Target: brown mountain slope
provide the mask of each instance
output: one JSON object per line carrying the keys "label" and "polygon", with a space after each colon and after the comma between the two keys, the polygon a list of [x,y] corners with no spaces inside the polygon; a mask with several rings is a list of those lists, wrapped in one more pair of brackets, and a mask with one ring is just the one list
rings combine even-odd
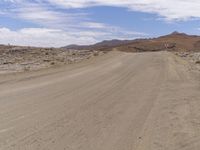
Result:
{"label": "brown mountain slope", "polygon": [[172,32],[174,33],[165,36],[157,37],[159,38],[147,39],[125,40],[117,40],[105,41],[92,45],[86,45],[82,46],[78,45],[72,45],[64,47],[66,49],[88,49],[103,50],[105,51],[115,49],[122,51],[134,52],[153,51],[160,51],[164,50],[175,51],[200,51],[200,36],[187,35],[187,34],[176,32]]}
{"label": "brown mountain slope", "polygon": [[130,44],[117,47],[118,50],[127,51],[159,51],[163,50],[176,51],[200,51],[200,36],[195,36],[189,35],[182,33],[175,32],[169,35],[168,35],[153,39],[148,39],[135,42],[133,42]]}
{"label": "brown mountain slope", "polygon": [[86,50],[97,49],[95,50],[99,49],[97,50],[109,49],[114,47],[118,47],[124,45],[129,44],[135,41],[133,40],[119,40],[116,39],[112,40],[107,40],[91,45],[78,45],[74,44],[63,47],[61,48],[64,49],[72,49],[79,50],[83,50],[88,49]]}

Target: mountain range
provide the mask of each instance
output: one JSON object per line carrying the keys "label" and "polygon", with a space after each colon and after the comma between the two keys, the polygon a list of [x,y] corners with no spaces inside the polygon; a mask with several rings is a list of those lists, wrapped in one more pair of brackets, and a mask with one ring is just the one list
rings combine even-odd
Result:
{"label": "mountain range", "polygon": [[102,50],[104,51],[116,49],[117,50],[131,52],[153,51],[167,50],[170,51],[200,51],[200,36],[192,35],[188,35],[184,33],[180,33],[176,31],[168,35],[163,36],[156,38],[143,39],[127,40],[109,40],[94,44],[95,45],[69,45],[61,48],[68,49],[75,49],[80,50],[84,49],[93,50],[91,49],[98,50]]}

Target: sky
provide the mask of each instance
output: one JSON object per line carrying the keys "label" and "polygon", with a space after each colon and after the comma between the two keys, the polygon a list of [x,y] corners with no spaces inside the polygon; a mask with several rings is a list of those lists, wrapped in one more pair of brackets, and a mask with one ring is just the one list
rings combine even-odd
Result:
{"label": "sky", "polygon": [[74,44],[81,44],[85,45],[92,44],[105,40],[118,39],[125,39],[148,38],[168,34],[174,31],[184,32],[190,34],[200,35],[200,0],[0,0],[0,44],[6,44],[30,46],[53,47],[59,47]]}

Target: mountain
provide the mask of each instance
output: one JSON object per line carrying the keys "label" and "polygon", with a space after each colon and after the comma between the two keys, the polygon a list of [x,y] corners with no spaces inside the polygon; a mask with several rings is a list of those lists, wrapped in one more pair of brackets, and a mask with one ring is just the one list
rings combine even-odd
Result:
{"label": "mountain", "polygon": [[66,49],[72,49],[81,50],[85,49],[89,50],[93,49],[100,50],[111,48],[120,46],[125,44],[129,44],[133,42],[135,40],[119,40],[116,39],[112,40],[105,40],[101,42],[91,45],[78,45],[74,44],[63,47],[61,48]]}
{"label": "mountain", "polygon": [[80,50],[84,49],[93,50],[91,49],[99,50],[103,50],[108,51],[106,50],[111,50],[114,48],[121,51],[133,52],[148,51],[159,51],[163,50],[174,51],[200,51],[200,36],[190,35],[188,35],[184,33],[180,33],[176,31],[168,35],[162,36],[157,38],[147,39],[125,40],[109,40],[94,44],[95,45],[70,45],[62,48],[67,49],[76,49]]}
{"label": "mountain", "polygon": [[[118,39],[111,40],[107,40],[91,45],[69,45],[65,47],[59,48],[62,50],[74,49],[75,50],[92,50],[109,51],[114,49],[117,50],[129,52],[135,52],[156,51],[160,51],[164,50],[173,51],[199,51],[200,53],[200,36],[193,35],[189,35],[175,31],[175,32],[172,33],[168,35],[162,36],[155,38],[144,39],[126,40],[116,40]],[[0,45],[0,50],[3,49],[15,49],[15,51],[19,49],[28,49],[26,50],[32,49],[36,49],[38,48],[30,47],[24,47],[7,45]]]}
{"label": "mountain", "polygon": [[134,40],[119,40],[116,39],[112,40],[106,40],[96,44],[93,46],[100,47],[106,47],[109,46],[107,47],[119,46],[124,44],[128,44],[132,42]]}

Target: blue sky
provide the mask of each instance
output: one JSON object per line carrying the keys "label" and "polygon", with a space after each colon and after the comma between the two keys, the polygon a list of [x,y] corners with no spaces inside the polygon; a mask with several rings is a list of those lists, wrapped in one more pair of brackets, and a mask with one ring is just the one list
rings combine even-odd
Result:
{"label": "blue sky", "polygon": [[36,46],[41,46],[58,47],[70,44],[92,44],[103,40],[116,39],[130,39],[154,37],[170,33],[170,32],[177,31],[199,35],[200,33],[200,0],[118,0],[0,0],[0,44],[8,44]]}

